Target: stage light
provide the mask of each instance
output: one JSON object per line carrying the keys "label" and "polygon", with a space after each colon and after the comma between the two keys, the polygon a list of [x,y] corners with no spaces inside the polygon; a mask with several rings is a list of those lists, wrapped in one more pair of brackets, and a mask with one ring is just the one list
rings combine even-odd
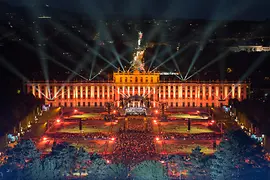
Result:
{"label": "stage light", "polygon": [[76,109],[75,108],[74,113],[77,113],[79,111]]}
{"label": "stage light", "polygon": [[215,123],[215,121],[213,120],[211,120],[211,123]]}
{"label": "stage light", "polygon": [[113,141],[116,139],[114,137],[110,139]]}
{"label": "stage light", "polygon": [[159,141],[161,139],[158,137],[156,137],[156,141]]}
{"label": "stage light", "polygon": [[155,121],[154,119],[154,123],[157,123],[156,119]]}
{"label": "stage light", "polygon": [[48,138],[47,137],[43,137],[43,141],[46,141]]}
{"label": "stage light", "polygon": [[62,121],[59,119],[57,119],[56,122],[59,123]]}

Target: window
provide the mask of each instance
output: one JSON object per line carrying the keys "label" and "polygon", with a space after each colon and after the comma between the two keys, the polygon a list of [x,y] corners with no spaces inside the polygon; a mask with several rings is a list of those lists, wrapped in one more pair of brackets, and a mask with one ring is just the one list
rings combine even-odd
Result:
{"label": "window", "polygon": [[85,107],[85,102],[83,102],[83,107]]}
{"label": "window", "polygon": [[182,105],[182,107],[185,107],[185,102],[183,102]]}
{"label": "window", "polygon": [[71,101],[70,106],[71,107],[73,107],[73,103]]}
{"label": "window", "polygon": [[79,108],[81,104],[79,103],[81,102],[78,102],[78,106]]}
{"label": "window", "polygon": [[88,102],[88,107],[90,107],[90,102]]}

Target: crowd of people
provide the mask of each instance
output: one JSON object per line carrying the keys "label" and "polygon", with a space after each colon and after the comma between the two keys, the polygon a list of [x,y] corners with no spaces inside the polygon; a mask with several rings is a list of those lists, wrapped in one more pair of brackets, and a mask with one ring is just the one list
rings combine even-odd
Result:
{"label": "crowd of people", "polygon": [[178,140],[210,140],[214,139],[217,140],[222,138],[222,135],[221,134],[213,133],[207,133],[191,134],[187,134],[171,133],[167,133],[162,135],[165,141],[166,140],[175,140],[173,139]]}
{"label": "crowd of people", "polygon": [[50,138],[61,139],[68,139],[85,140],[105,140],[109,139],[109,135],[104,133],[97,132],[95,133],[79,133],[81,134],[77,133],[47,133],[46,136]]}
{"label": "crowd of people", "polygon": [[151,159],[155,159],[157,156],[155,149],[154,137],[152,133],[146,130],[148,129],[143,129],[143,126],[139,126],[135,121],[130,121],[128,125],[124,131],[124,127],[121,127],[122,130],[117,134],[117,138],[115,142],[115,146],[113,151],[112,154],[113,158],[112,156],[113,161],[130,165],[136,164],[142,161]]}

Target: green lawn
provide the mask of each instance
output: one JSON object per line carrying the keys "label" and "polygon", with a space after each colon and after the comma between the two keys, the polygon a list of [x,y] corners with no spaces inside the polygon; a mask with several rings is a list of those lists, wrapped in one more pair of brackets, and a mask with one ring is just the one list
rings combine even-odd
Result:
{"label": "green lawn", "polygon": [[[83,124],[82,128],[82,132],[85,133],[98,133],[96,132],[106,133],[111,131],[111,123],[106,123],[98,125],[93,125]],[[77,124],[65,124],[67,125],[59,126],[55,126],[50,129],[50,132],[67,133],[81,133],[81,131],[79,129],[79,125]],[[117,125],[113,125],[112,132],[117,132],[119,129],[119,124],[115,124]]]}
{"label": "green lawn", "polygon": [[81,114],[76,115],[72,115],[71,118],[96,118],[100,117],[101,119],[101,114],[97,113],[87,113],[80,115]]}
{"label": "green lawn", "polygon": [[191,130],[188,132],[187,129],[187,125],[182,123],[183,124],[175,124],[161,123],[161,128],[163,132],[168,133],[187,133],[193,134],[204,133],[209,133],[214,132],[207,127],[208,126],[198,125],[191,125]]}
{"label": "green lawn", "polygon": [[203,119],[203,116],[197,115],[182,114],[174,114],[167,116],[170,118],[180,118],[187,119],[185,118],[194,119]]}

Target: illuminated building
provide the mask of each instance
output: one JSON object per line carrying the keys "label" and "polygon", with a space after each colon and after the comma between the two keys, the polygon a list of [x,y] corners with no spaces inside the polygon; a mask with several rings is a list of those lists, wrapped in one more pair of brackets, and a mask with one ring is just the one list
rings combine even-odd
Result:
{"label": "illuminated building", "polygon": [[[158,107],[160,103],[167,103],[168,107],[195,107],[220,106],[228,104],[228,100],[231,98],[236,98],[241,101],[247,97],[248,84],[244,83],[213,81],[202,82],[200,81],[183,81],[179,80],[175,81],[161,81],[159,77],[166,74],[162,73],[145,71],[144,67],[143,58],[144,49],[140,47],[142,35],[140,32],[138,43],[130,69],[126,72],[113,72],[113,80],[104,82],[105,81],[64,82],[31,82],[27,83],[27,91],[40,98],[45,98],[46,104],[50,104],[53,106],[78,107],[104,107],[106,102],[114,102],[115,106],[120,107],[123,99],[135,96],[140,96],[148,99],[149,101],[150,107]],[[139,104],[133,105],[130,106],[142,106]]]}

